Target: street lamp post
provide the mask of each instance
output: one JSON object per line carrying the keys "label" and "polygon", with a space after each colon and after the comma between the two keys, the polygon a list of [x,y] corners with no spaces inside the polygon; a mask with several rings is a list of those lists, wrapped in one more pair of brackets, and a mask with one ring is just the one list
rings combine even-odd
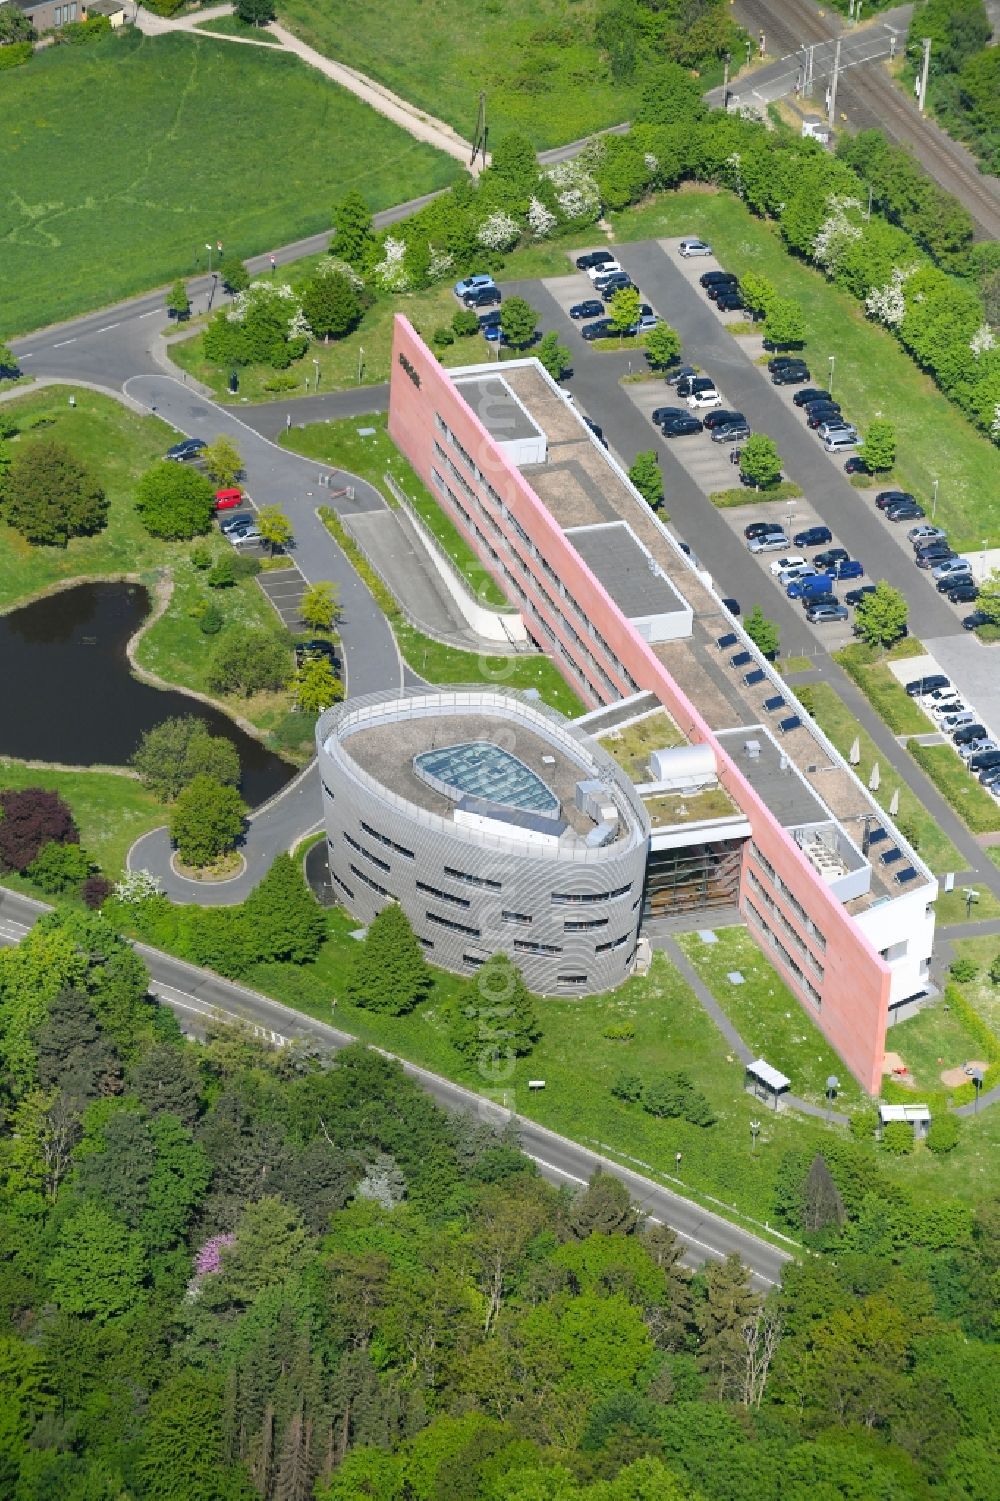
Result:
{"label": "street lamp post", "polygon": [[984,1081],[984,1076],[983,1071],[977,1068],[972,1071],[972,1081],[974,1085],[975,1093],[975,1104],[974,1113],[978,1115],[978,1107],[980,1095]]}
{"label": "street lamp post", "polygon": [[358,357],[358,368],[357,381],[360,386],[363,370],[364,351],[363,347],[359,346]]}
{"label": "street lamp post", "polygon": [[828,356],[829,370],[829,391],[832,396],[833,393],[834,378],[835,368],[835,355]]}
{"label": "street lamp post", "polygon": [[320,381],[320,367],[318,359],[314,356],[312,361],[315,370],[314,387],[318,391]]}
{"label": "street lamp post", "polygon": [[829,1116],[832,1121],[832,1114],[834,1101],[839,1088],[839,1080],[835,1075],[830,1075],[826,1081],[826,1094],[829,1106]]}
{"label": "street lamp post", "polygon": [[986,576],[986,556],[988,545],[988,539],[982,539],[982,579],[985,580]]}
{"label": "street lamp post", "polygon": [[938,497],[939,483],[939,479],[935,478],[933,482],[932,507],[932,514],[931,518],[933,522],[936,515],[936,508]]}
{"label": "street lamp post", "polygon": [[752,1154],[755,1150],[757,1141],[761,1128],[761,1121],[756,1119],[751,1119],[749,1125],[751,1136],[751,1146]]}
{"label": "street lamp post", "polygon": [[210,242],[205,242],[205,247],[208,251],[209,255],[208,258],[208,266],[209,274],[211,274],[212,268],[212,262],[213,246]]}

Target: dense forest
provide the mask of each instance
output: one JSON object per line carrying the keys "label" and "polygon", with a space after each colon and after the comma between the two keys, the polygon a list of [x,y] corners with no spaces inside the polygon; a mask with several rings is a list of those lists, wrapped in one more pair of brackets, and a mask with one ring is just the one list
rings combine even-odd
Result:
{"label": "dense forest", "polygon": [[960,1501],[1000,1496],[992,1424],[1000,1407],[1000,1201],[923,1212],[847,1142],[825,1158],[787,1160],[784,1211],[805,1249],[765,1301],[735,1259],[690,1272],[670,1229],[645,1226],[617,1179],[599,1176],[577,1194],[548,1187],[512,1140],[469,1118],[445,1116],[393,1063],[359,1046],[332,1056],[296,1047],[274,1050],[232,1027],[188,1043],[170,1013],[149,999],[144,964],[103,918],[75,910],[46,917],[18,947],[0,952],[2,1334],[0,1338],[0,1494],[15,1501],[269,1501],[564,1501],[746,1501]]}

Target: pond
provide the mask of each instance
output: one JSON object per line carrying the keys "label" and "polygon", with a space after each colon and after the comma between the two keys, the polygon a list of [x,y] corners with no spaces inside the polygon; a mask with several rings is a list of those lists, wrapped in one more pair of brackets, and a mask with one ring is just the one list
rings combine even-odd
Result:
{"label": "pond", "polygon": [[150,611],[148,590],[132,583],[84,583],[31,603],[0,618],[0,755],[72,765],[127,765],[143,733],[167,717],[193,714],[206,721],[213,734],[226,736],[236,747],[242,768],[241,794],[252,808],[269,798],[295,774],[295,768],[242,730],[225,714],[178,691],[162,691],[137,679],[131,672],[125,646]]}

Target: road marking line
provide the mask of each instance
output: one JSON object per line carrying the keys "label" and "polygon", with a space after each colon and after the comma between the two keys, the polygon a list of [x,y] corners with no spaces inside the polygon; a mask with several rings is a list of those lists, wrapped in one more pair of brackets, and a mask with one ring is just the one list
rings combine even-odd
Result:
{"label": "road marking line", "polygon": [[147,318],[154,315],[159,309],[154,309],[137,316],[141,319]]}
{"label": "road marking line", "polygon": [[32,351],[18,356],[18,363],[26,359],[34,357]]}
{"label": "road marking line", "polygon": [[76,335],[75,337],[55,343],[52,347],[55,348],[59,348],[76,342]]}
{"label": "road marking line", "polygon": [[120,326],[120,321],[102,327],[97,330],[98,333],[102,332],[109,331]]}

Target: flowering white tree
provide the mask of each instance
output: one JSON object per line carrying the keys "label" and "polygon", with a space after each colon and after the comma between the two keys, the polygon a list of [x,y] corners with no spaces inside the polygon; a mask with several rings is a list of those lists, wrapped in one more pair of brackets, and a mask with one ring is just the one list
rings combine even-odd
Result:
{"label": "flowering white tree", "polygon": [[527,219],[528,225],[533,237],[537,239],[544,239],[550,234],[557,224],[557,217],[538,197],[532,197],[529,204]]}
{"label": "flowering white tree", "polygon": [[354,267],[344,260],[331,255],[323,258],[317,266],[313,273],[315,277],[341,276],[349,282],[357,292],[364,288],[364,280]]}
{"label": "flowering white tree", "polygon": [[477,242],[487,249],[501,252],[509,250],[516,244],[521,232],[519,224],[510,214],[503,210],[494,210],[480,226],[477,232]]}
{"label": "flowering white tree", "polygon": [[905,283],[917,268],[913,266],[894,268],[891,274],[890,281],[881,287],[871,289],[866,297],[865,306],[869,315],[891,328],[896,328],[901,324],[906,312],[906,306],[904,290]]}
{"label": "flowering white tree", "polygon": [[996,404],[994,418],[989,429],[994,436],[1000,437],[1000,404]]}
{"label": "flowering white tree", "polygon": [[454,262],[454,257],[446,251],[437,248],[430,245],[430,259],[428,267],[428,278],[432,281],[440,280],[452,270]]}
{"label": "flowering white tree", "polygon": [[162,890],[160,879],[146,869],[136,871],[124,871],[122,878],[114,885],[114,895],[119,901],[131,905],[138,905],[150,897],[160,894]]}
{"label": "flowering white tree", "polygon": [[557,202],[562,216],[567,220],[597,220],[601,211],[600,193],[595,179],[578,160],[568,160],[556,164],[548,169],[548,175],[555,189]]}
{"label": "flowering white tree", "polygon": [[374,278],[383,289],[398,292],[407,290],[409,284],[408,277],[403,264],[406,251],[405,241],[387,235],[382,246],[384,259],[374,270]]}
{"label": "flowering white tree", "polygon": [[269,280],[257,279],[236,295],[227,314],[228,321],[242,324],[255,309],[267,307],[276,311],[284,319],[289,337],[309,332],[298,295],[288,283],[277,284]]}
{"label": "flowering white tree", "polygon": [[969,347],[974,357],[978,358],[997,347],[997,342],[990,324],[984,323],[971,338]]}
{"label": "flowering white tree", "polygon": [[862,234],[862,227],[848,216],[855,209],[860,215],[861,205],[859,200],[850,196],[832,195],[826,203],[827,217],[821,225],[814,239],[812,249],[813,259],[826,270],[833,271],[849,244],[859,239]]}

